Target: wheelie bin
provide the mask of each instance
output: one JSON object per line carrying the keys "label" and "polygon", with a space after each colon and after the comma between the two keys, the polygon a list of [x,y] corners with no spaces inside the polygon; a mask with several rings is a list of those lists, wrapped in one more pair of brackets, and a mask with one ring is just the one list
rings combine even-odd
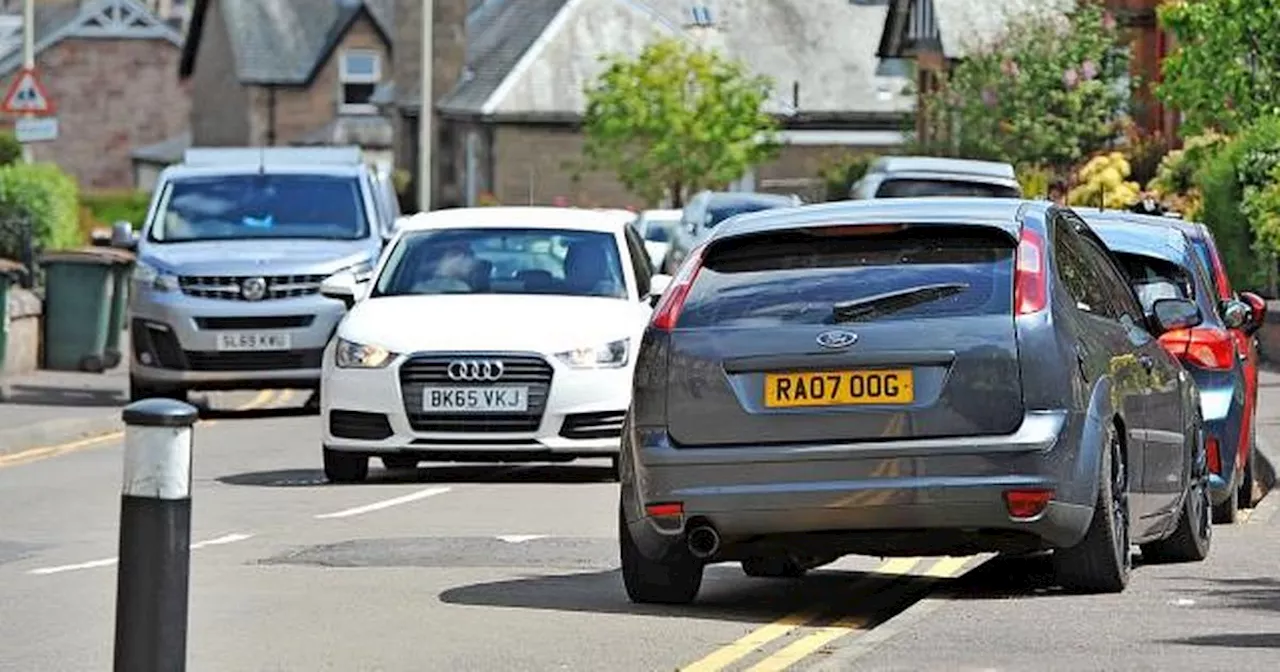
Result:
{"label": "wheelie bin", "polygon": [[112,306],[113,269],[117,264],[112,255],[90,250],[49,252],[39,259],[44,270],[46,286],[44,312],[43,367],[51,370],[101,372],[105,370],[105,357]]}
{"label": "wheelie bin", "polygon": [[127,250],[112,248],[101,248],[98,253],[111,258],[113,262],[111,269],[112,281],[112,295],[103,363],[106,369],[112,369],[122,361],[121,342],[123,333],[126,328],[130,278],[133,270],[135,255]]}

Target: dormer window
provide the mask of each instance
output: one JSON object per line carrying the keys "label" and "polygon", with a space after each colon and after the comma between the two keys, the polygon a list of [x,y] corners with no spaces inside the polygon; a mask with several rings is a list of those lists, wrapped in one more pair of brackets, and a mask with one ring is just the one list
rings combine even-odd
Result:
{"label": "dormer window", "polygon": [[377,112],[377,107],[370,102],[381,79],[381,58],[378,52],[370,50],[346,50],[341,53],[339,74],[341,102],[340,111],[344,113],[373,114]]}

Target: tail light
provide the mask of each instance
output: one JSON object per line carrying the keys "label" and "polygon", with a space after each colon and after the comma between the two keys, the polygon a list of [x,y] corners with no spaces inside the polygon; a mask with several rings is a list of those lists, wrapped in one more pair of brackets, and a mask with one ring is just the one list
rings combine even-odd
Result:
{"label": "tail light", "polygon": [[1233,367],[1236,354],[1236,341],[1228,331],[1214,327],[1196,327],[1189,329],[1180,329],[1167,332],[1159,337],[1160,342],[1168,352],[1186,363],[1210,370],[1229,370]]}
{"label": "tail light", "polygon": [[1026,519],[1033,518],[1043,512],[1054,495],[1054,491],[1049,489],[1022,489],[1004,491],[1004,497],[1009,516],[1015,519]]}
{"label": "tail light", "polygon": [[674,329],[694,281],[702,265],[705,244],[692,249],[684,260],[669,286],[662,296],[654,311],[651,323],[652,328],[670,332]]}
{"label": "tail light", "polygon": [[1207,465],[1210,471],[1215,474],[1222,474],[1222,468],[1220,452],[1218,439],[1209,436],[1206,440],[1206,451]]}
{"label": "tail light", "polygon": [[1017,254],[1015,276],[1015,305],[1016,315],[1027,315],[1037,313],[1045,309],[1047,305],[1047,273],[1045,261],[1045,247],[1043,235],[1025,226],[1021,230]]}

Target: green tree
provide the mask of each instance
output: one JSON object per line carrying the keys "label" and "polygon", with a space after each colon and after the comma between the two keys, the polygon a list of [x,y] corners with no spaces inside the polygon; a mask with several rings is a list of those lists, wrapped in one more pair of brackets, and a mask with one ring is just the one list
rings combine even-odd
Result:
{"label": "green tree", "polygon": [[1280,112],[1280,35],[1271,28],[1280,24],[1280,4],[1272,0],[1175,0],[1159,7],[1159,21],[1174,37],[1178,46],[1162,63],[1163,82],[1157,87],[1157,93],[1164,101],[1184,113],[1184,124],[1189,131],[1212,129],[1235,133],[1262,117]]}
{"label": "green tree", "polygon": [[772,89],[768,78],[751,75],[742,63],[674,38],[651,43],[635,57],[616,55],[603,57],[607,67],[597,80],[586,87],[585,156],[588,167],[612,170],[627,189],[654,205],[668,195],[677,208],[683,205],[685,196],[704,188],[723,185],[741,177],[750,167],[775,154],[777,147],[774,141],[775,119],[762,109]]}
{"label": "green tree", "polygon": [[1048,166],[1061,173],[1088,156],[1109,146],[1123,129],[1126,121],[1123,111],[1130,94],[1126,81],[1128,58],[1116,20],[1096,2],[1086,2],[1068,15],[1025,13],[1010,16],[1004,35],[998,40],[974,46],[943,80],[937,90],[921,94],[920,110],[930,137],[917,139],[918,150],[939,155],[1008,161],[1017,165]]}

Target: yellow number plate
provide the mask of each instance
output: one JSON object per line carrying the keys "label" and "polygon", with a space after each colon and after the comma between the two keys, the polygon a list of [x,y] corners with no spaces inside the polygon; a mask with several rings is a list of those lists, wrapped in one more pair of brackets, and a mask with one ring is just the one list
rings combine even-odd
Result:
{"label": "yellow number plate", "polygon": [[766,374],[765,380],[764,399],[765,407],[778,408],[881,404],[887,405],[908,404],[914,402],[913,373],[912,369],[875,370]]}

